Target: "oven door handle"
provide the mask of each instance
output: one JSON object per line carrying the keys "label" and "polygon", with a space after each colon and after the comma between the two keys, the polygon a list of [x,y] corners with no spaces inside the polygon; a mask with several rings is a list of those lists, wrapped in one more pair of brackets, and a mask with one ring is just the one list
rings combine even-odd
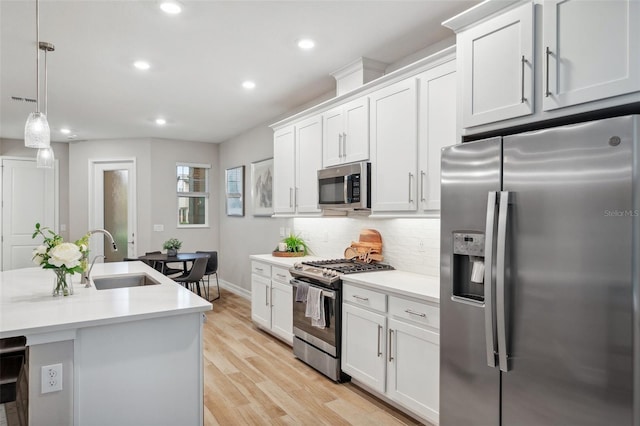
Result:
{"label": "oven door handle", "polygon": [[[312,284],[306,283],[307,284],[312,287],[318,288],[322,290],[322,296],[326,298],[328,298],[334,300],[336,299],[336,293],[337,292],[323,289],[322,288]],[[295,279],[293,279],[289,282],[291,283],[292,287],[297,288],[297,283],[303,282]]]}

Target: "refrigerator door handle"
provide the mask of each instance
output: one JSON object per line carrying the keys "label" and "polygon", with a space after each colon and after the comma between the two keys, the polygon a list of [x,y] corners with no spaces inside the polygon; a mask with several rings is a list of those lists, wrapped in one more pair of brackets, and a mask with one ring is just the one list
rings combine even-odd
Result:
{"label": "refrigerator door handle", "polygon": [[496,206],[496,192],[488,192],[487,203],[485,238],[485,265],[484,288],[485,338],[486,342],[487,364],[490,367],[497,367],[496,361],[497,345],[495,330],[494,290],[493,275],[493,253]]}
{"label": "refrigerator door handle", "polygon": [[508,211],[508,207],[510,194],[507,190],[500,193],[498,220],[497,242],[496,265],[496,316],[498,344],[498,354],[500,370],[505,372],[509,371],[507,348],[506,325],[506,309],[505,290],[506,246]]}

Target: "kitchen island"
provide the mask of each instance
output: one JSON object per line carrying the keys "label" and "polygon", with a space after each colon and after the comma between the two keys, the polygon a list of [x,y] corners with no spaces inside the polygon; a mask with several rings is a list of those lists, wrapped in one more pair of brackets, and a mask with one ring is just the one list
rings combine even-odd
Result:
{"label": "kitchen island", "polygon": [[[79,285],[79,275],[73,276],[74,294],[67,297],[51,297],[54,274],[39,267],[0,272],[0,337],[25,336],[28,349],[28,404],[29,424],[120,425],[152,424],[156,425],[203,424],[202,326],[203,312],[213,309],[211,304],[141,262],[121,262],[94,265],[92,279],[118,275],[145,274],[160,284],[104,290]],[[62,391],[41,393],[41,378],[42,366],[62,364]]]}

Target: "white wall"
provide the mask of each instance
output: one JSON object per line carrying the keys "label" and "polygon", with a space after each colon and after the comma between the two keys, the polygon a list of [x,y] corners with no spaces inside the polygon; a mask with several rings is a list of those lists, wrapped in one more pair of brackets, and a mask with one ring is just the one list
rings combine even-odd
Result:
{"label": "white wall", "polygon": [[[219,275],[221,279],[248,292],[251,288],[250,279],[250,266],[249,255],[267,253],[271,252],[280,240],[279,227],[290,227],[290,219],[278,219],[267,217],[254,217],[251,205],[250,188],[251,176],[251,163],[273,157],[273,131],[265,124],[248,131],[220,145],[220,157],[218,175],[218,185],[220,193],[219,218],[220,230]],[[224,194],[225,169],[245,165],[245,215],[241,217],[226,216]]]}
{"label": "white wall", "polygon": [[[162,242],[171,237],[179,238],[183,243],[182,251],[217,249],[218,197],[216,181],[216,170],[218,146],[214,144],[156,139],[123,139],[121,140],[81,141],[70,143],[69,150],[70,178],[69,185],[69,201],[70,211],[69,218],[71,239],[77,239],[88,231],[89,160],[125,159],[136,158],[137,194],[137,224],[136,251],[139,256],[148,251],[162,250]],[[176,162],[210,163],[212,167],[210,178],[211,198],[209,224],[209,228],[187,229],[177,229]],[[164,232],[153,232],[153,224],[164,224]]]}

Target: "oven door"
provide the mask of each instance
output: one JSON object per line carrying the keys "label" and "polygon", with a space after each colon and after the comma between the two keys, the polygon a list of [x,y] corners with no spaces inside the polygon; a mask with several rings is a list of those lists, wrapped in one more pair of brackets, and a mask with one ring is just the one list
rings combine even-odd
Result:
{"label": "oven door", "polygon": [[297,279],[292,279],[293,293],[292,299],[293,307],[293,335],[334,357],[338,357],[337,344],[337,324],[336,316],[340,301],[336,291],[312,284],[308,285],[314,287],[322,290],[326,327],[322,328],[312,326],[312,319],[305,316],[307,302],[296,302],[296,293],[298,285],[303,282]]}

